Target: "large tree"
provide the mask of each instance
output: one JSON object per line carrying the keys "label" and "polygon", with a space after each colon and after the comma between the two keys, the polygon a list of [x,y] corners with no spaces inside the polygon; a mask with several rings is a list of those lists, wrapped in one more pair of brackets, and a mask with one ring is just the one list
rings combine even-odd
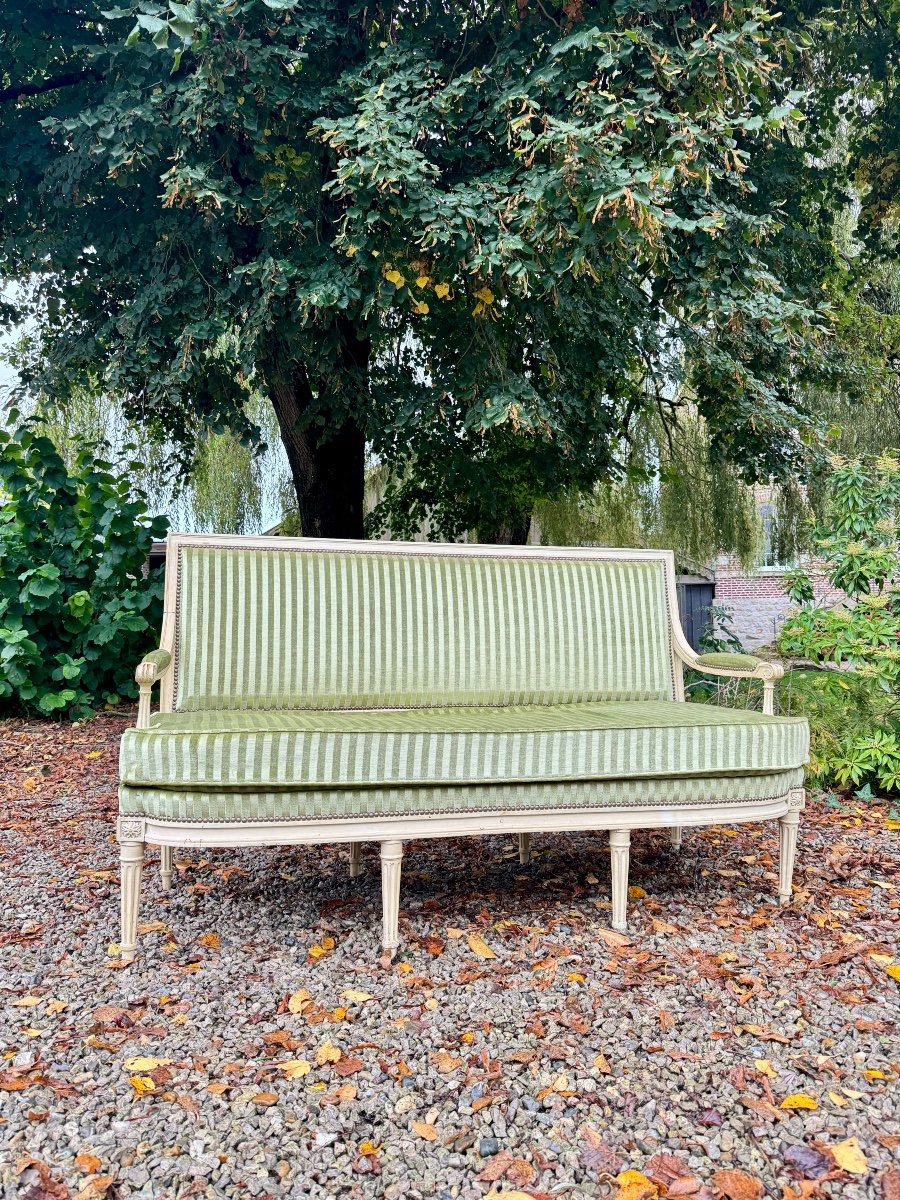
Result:
{"label": "large tree", "polygon": [[715,451],[754,474],[788,473],[799,456],[803,378],[815,368],[823,329],[821,281],[832,268],[824,229],[809,229],[798,184],[808,159],[796,126],[804,100],[794,86],[808,14],[780,15],[754,3],[620,0],[599,4],[436,0],[199,0],[105,8],[91,0],[7,0],[0,38],[0,275],[22,285],[5,315],[38,331],[22,382],[58,403],[89,379],[124,397],[130,414],[175,441],[187,464],[200,431],[230,427],[254,439],[246,398],[261,387],[274,404],[307,535],[361,536],[366,445],[393,470],[387,511],[399,525],[430,516],[439,533],[476,528],[483,539],[521,539],[536,500],[601,480],[612,470],[637,412],[690,400],[707,419]]}

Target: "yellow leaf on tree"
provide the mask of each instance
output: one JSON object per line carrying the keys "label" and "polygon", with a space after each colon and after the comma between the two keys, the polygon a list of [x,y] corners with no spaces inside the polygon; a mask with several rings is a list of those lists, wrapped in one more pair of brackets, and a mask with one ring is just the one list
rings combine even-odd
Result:
{"label": "yellow leaf on tree", "polygon": [[423,301],[418,301],[413,304],[413,309],[417,314],[425,315],[430,311],[427,303]]}
{"label": "yellow leaf on tree", "polygon": [[483,939],[478,934],[470,934],[467,939],[470,950],[478,957],[484,959],[495,959],[496,955]]}
{"label": "yellow leaf on tree", "polygon": [[819,1106],[816,1100],[802,1093],[791,1094],[782,1101],[780,1107],[783,1110],[808,1110],[813,1111],[817,1110]]}
{"label": "yellow leaf on tree", "polygon": [[330,1040],[324,1043],[316,1052],[316,1062],[320,1065],[337,1062],[342,1057],[342,1051],[333,1045]]}
{"label": "yellow leaf on tree", "polygon": [[295,1015],[302,1013],[305,1008],[312,1004],[311,995],[307,989],[301,989],[289,995],[288,1002],[288,1008],[291,1013]]}
{"label": "yellow leaf on tree", "polygon": [[434,1125],[425,1121],[415,1120],[411,1122],[412,1128],[417,1135],[427,1141],[432,1142],[437,1139],[437,1131]]}
{"label": "yellow leaf on tree", "polygon": [[374,998],[371,994],[366,992],[353,989],[347,989],[341,993],[343,999],[353,1003],[363,1003]]}
{"label": "yellow leaf on tree", "polygon": [[896,981],[900,982],[900,964],[892,964],[885,968],[887,974]]}
{"label": "yellow leaf on tree", "polygon": [[385,278],[399,288],[404,285],[405,281],[403,276],[397,269],[392,269],[385,271]]}
{"label": "yellow leaf on tree", "polygon": [[139,1096],[154,1092],[156,1089],[156,1085],[153,1080],[147,1076],[139,1075],[134,1075],[130,1077],[130,1082],[136,1093]]}
{"label": "yellow leaf on tree", "polygon": [[416,277],[415,283],[418,288],[423,288],[427,286],[430,281],[429,276],[425,275],[420,275]]}
{"label": "yellow leaf on tree", "polygon": [[312,1067],[310,1062],[306,1060],[286,1060],[276,1064],[277,1069],[283,1073],[286,1079],[298,1079],[304,1077],[311,1071]]}
{"label": "yellow leaf on tree", "polygon": [[648,1177],[636,1170],[627,1170],[617,1175],[616,1180],[619,1190],[616,1194],[614,1200],[656,1200],[659,1195],[659,1189]]}
{"label": "yellow leaf on tree", "polygon": [[495,296],[489,287],[484,287],[475,293],[476,298],[483,302],[484,305],[489,305],[493,303]]}
{"label": "yellow leaf on tree", "polygon": [[450,289],[449,284],[443,282],[435,285],[434,290],[436,296],[442,299],[448,296]]}
{"label": "yellow leaf on tree", "polygon": [[840,1168],[852,1174],[865,1174],[868,1170],[868,1162],[856,1137],[852,1137],[829,1147],[831,1153]]}
{"label": "yellow leaf on tree", "polygon": [[166,1066],[170,1064],[171,1059],[142,1056],[136,1056],[125,1059],[124,1068],[130,1072],[144,1072],[151,1071],[161,1066]]}

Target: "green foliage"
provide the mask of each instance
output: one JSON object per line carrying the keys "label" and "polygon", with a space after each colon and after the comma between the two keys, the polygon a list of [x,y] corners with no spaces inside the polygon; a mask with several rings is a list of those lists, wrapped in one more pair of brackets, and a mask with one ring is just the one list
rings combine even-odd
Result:
{"label": "green foliage", "polygon": [[[0,38],[15,71],[0,78],[0,203],[5,211],[0,273],[22,286],[7,314],[36,328],[23,384],[61,403],[89,377],[126,400],[131,418],[158,426],[189,462],[204,428],[258,442],[261,431],[246,407],[254,388],[266,389],[279,415],[306,533],[323,532],[309,498],[326,477],[362,491],[363,456],[323,467],[325,447],[353,429],[391,469],[390,520],[427,516],[445,535],[474,527],[483,536],[518,536],[538,501],[591,490],[623,467],[636,413],[689,402],[706,418],[713,457],[737,464],[749,479],[794,473],[812,424],[799,388],[821,368],[828,321],[821,284],[834,268],[829,209],[848,172],[818,166],[834,130],[827,117],[851,84],[831,49],[832,10],[815,3],[776,12],[756,3],[584,3],[560,11],[543,5],[241,0],[103,7],[91,0],[70,11],[11,0]],[[877,74],[861,53],[850,77],[871,102]]]}
{"label": "green foliage", "polygon": [[132,495],[126,477],[90,449],[81,450],[69,469],[50,440],[25,422],[12,432],[0,431],[0,710],[22,709],[43,714],[83,716],[100,704],[113,704],[136,694],[132,671],[144,652],[153,645],[161,620],[161,578],[141,578],[152,540],[164,536],[167,525],[162,518],[149,519],[144,497]]}
{"label": "green foliage", "polygon": [[812,581],[807,570],[795,570],[786,577],[786,591],[799,608],[786,620],[778,637],[782,654],[850,670],[813,673],[797,690],[799,709],[807,714],[813,727],[813,776],[829,784],[859,786],[864,784],[895,791],[900,783],[900,543],[897,532],[900,513],[900,463],[889,454],[870,461],[836,459],[827,482],[824,518],[813,534],[817,555],[831,585],[846,592],[848,601],[826,609],[815,602]]}
{"label": "green foliage", "polygon": [[872,679],[852,671],[792,670],[779,687],[779,701],[782,714],[805,716],[811,725],[811,749],[808,776],[812,786],[824,788],[861,788],[867,785],[885,792],[900,791],[900,717],[895,698],[884,692]]}
{"label": "green foliage", "polygon": [[753,490],[743,482],[735,468],[715,457],[707,423],[694,411],[679,411],[665,421],[655,408],[633,421],[627,464],[618,480],[596,485],[589,494],[540,503],[535,511],[544,544],[590,544],[673,548],[679,566],[701,570],[719,553],[735,554],[746,566],[754,565],[762,536]]}

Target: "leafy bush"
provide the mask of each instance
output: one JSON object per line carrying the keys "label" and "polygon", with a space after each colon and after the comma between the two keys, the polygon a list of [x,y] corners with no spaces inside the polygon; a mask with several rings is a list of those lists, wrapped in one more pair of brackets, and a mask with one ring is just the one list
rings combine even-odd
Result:
{"label": "leafy bush", "polygon": [[831,669],[813,682],[802,680],[797,693],[797,710],[810,717],[813,733],[814,773],[822,783],[874,787],[887,791],[900,791],[900,542],[897,535],[900,510],[900,462],[889,454],[870,461],[835,459],[829,480],[824,519],[813,535],[818,558],[833,588],[842,588],[848,600],[828,608],[816,603],[811,577],[806,569],[789,572],[785,582],[789,597],[801,606],[782,625],[778,647],[784,655],[819,663]]}
{"label": "leafy bush", "polygon": [[69,470],[51,442],[27,420],[12,432],[0,431],[0,708],[83,717],[99,704],[113,704],[136,694],[132,670],[144,652],[154,644],[162,612],[162,581],[158,574],[148,579],[142,576],[153,538],[165,536],[166,518],[149,518],[145,496],[135,493],[124,474],[96,455],[97,446],[82,449]]}

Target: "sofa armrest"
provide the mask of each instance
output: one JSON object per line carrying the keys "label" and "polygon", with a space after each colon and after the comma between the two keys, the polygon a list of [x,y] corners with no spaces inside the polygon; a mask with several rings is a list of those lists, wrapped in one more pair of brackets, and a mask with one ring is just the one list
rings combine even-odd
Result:
{"label": "sofa armrest", "polygon": [[149,728],[150,706],[150,698],[152,686],[164,675],[171,665],[172,659],[171,652],[162,648],[146,654],[135,670],[135,680],[139,687],[139,701],[138,706],[137,729]]}
{"label": "sofa armrest", "polygon": [[684,665],[705,674],[717,675],[734,678],[760,679],[763,684],[763,712],[768,715],[774,715],[774,685],[784,674],[784,667],[780,662],[764,660],[748,654],[730,653],[715,653],[699,654],[681,655]]}

